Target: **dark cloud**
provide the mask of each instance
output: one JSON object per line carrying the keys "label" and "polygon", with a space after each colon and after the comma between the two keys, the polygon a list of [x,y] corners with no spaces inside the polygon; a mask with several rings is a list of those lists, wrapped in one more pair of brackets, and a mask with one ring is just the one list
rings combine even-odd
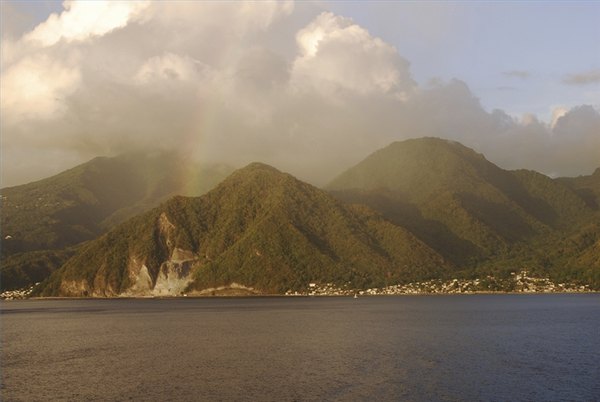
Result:
{"label": "dark cloud", "polygon": [[591,70],[579,73],[573,74],[568,75],[564,77],[563,82],[569,85],[584,85],[595,84],[600,83],[600,69],[594,69],[596,70]]}

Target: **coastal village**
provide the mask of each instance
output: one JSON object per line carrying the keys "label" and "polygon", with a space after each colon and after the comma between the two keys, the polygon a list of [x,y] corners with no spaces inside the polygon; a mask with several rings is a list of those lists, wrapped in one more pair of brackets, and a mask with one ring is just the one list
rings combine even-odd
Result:
{"label": "coastal village", "polygon": [[[483,279],[454,279],[446,281],[440,280],[433,280],[376,288],[370,288],[362,290],[338,287],[330,283],[324,284],[310,283],[304,291],[286,291],[285,296],[368,296],[401,295],[453,294],[494,293],[574,293],[591,292],[589,286],[578,285],[566,283],[554,283],[548,278],[539,278],[529,276],[526,270],[518,273],[512,273],[509,279],[499,279],[489,276]],[[6,300],[28,299],[37,284],[30,287],[22,289],[5,291],[0,294],[0,299]]]}
{"label": "coastal village", "polygon": [[34,289],[39,283],[35,283],[35,284],[29,287],[20,289],[12,290],[7,290],[1,293],[0,294],[0,300],[13,300],[24,299],[29,298]]}
{"label": "coastal village", "polygon": [[522,271],[518,273],[512,273],[508,279],[499,279],[489,276],[483,279],[454,279],[446,281],[440,280],[432,280],[420,282],[414,282],[402,285],[394,285],[378,288],[369,288],[364,290],[348,289],[339,288],[332,284],[322,284],[311,283],[305,292],[296,292],[288,291],[285,295],[296,296],[368,296],[391,295],[412,295],[445,294],[500,293],[570,293],[591,292],[589,286],[562,283],[556,284],[548,278],[539,278],[529,276],[527,271]]}

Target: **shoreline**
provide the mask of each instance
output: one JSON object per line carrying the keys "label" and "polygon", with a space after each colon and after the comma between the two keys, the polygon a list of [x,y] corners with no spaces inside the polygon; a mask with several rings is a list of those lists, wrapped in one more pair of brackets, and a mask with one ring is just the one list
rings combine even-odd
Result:
{"label": "shoreline", "polygon": [[[33,297],[9,299],[0,299],[0,301],[12,301],[31,300],[35,301],[54,300],[152,300],[195,299],[234,299],[257,298],[354,298],[353,295],[326,294],[312,295],[261,294],[255,294],[253,295],[203,295],[181,296],[114,296],[100,297],[96,296],[90,297],[68,297],[62,296],[40,297]],[[447,296],[462,296],[485,295],[529,295],[572,294],[600,294],[600,291],[591,290],[587,291],[573,291],[551,292],[485,291],[480,291],[456,293],[443,293],[439,292],[429,293],[409,293],[387,294],[368,294],[360,295],[356,298],[396,297]]]}
{"label": "shoreline", "polygon": [[590,286],[566,282],[560,283],[555,283],[547,277],[532,277],[524,270],[517,273],[513,273],[507,278],[496,278],[490,275],[485,278],[465,279],[454,278],[450,280],[432,279],[424,281],[359,289],[351,288],[350,283],[341,286],[333,283],[322,283],[310,282],[304,289],[294,291],[290,290],[277,294],[264,293],[253,287],[249,287],[235,282],[225,285],[198,290],[163,292],[138,294],[128,291],[119,294],[103,295],[99,292],[91,296],[53,296],[49,297],[31,296],[37,284],[29,287],[16,290],[1,292],[0,300],[42,299],[47,300],[76,299],[111,299],[212,298],[277,297],[344,297],[452,295],[499,294],[567,294],[598,293],[600,290],[592,290]]}

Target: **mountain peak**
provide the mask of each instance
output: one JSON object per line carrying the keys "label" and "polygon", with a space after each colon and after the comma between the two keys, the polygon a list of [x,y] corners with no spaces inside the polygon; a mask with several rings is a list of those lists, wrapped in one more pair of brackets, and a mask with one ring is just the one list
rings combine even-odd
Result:
{"label": "mountain peak", "polygon": [[459,142],[452,140],[442,138],[438,137],[422,137],[418,138],[410,138],[405,140],[397,141],[392,142],[388,147],[396,146],[400,146],[408,144],[425,144],[443,146],[451,146],[453,147],[458,146],[462,148],[468,148]]}
{"label": "mountain peak", "polygon": [[245,166],[236,170],[233,174],[240,175],[254,175],[258,174],[262,175],[283,176],[288,174],[282,172],[274,167],[264,163],[260,162],[252,162]]}
{"label": "mountain peak", "polygon": [[472,182],[471,178],[499,169],[487,160],[482,155],[467,147],[457,142],[433,137],[428,137],[395,142],[375,152],[335,179],[328,187],[333,190],[352,188],[363,188],[368,189],[383,188],[413,191],[420,188],[425,193],[436,190],[449,184],[461,186],[456,180],[465,181],[467,186]]}
{"label": "mountain peak", "polygon": [[237,188],[240,193],[245,188],[251,188],[255,190],[263,189],[264,190],[271,190],[284,184],[290,182],[294,182],[298,181],[292,176],[264,163],[256,162],[252,162],[246,166],[235,171],[213,190],[219,192],[232,187]]}
{"label": "mountain peak", "polygon": [[256,161],[250,163],[244,167],[239,170],[262,170],[275,172],[279,172],[279,170],[267,164],[260,162],[256,162]]}
{"label": "mountain peak", "polygon": [[435,161],[436,157],[441,153],[451,153],[459,157],[467,159],[471,159],[480,161],[486,159],[483,155],[464,145],[457,141],[434,137],[424,137],[422,138],[409,139],[402,141],[397,141],[382,149],[382,151],[406,153],[410,152],[417,156],[427,160]]}
{"label": "mountain peak", "polygon": [[288,174],[283,172],[272,166],[261,162],[252,162],[247,165],[234,171],[231,176],[246,175],[261,175],[284,176],[288,176]]}

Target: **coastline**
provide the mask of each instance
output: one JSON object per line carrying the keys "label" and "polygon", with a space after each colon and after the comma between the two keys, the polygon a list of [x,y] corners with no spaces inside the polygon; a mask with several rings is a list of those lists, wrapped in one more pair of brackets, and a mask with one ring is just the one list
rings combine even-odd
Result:
{"label": "coastline", "polygon": [[[354,298],[354,295],[324,294],[315,295],[303,294],[296,295],[276,294],[254,294],[252,295],[196,295],[184,296],[180,295],[166,296],[137,296],[77,297],[56,296],[40,297],[41,296],[7,299],[9,298],[1,298],[0,301],[12,301],[29,300],[33,301],[62,300],[153,300],[194,299],[234,299],[257,298]],[[477,291],[457,293],[443,293],[439,292],[431,293],[408,293],[386,294],[366,294],[358,296],[358,298],[399,297],[447,296],[499,295],[550,295],[563,294],[567,295],[584,294],[600,294],[600,291],[594,290],[588,290],[584,291],[566,291],[544,292],[495,291]]]}
{"label": "coastline", "polygon": [[38,284],[23,289],[1,292],[0,300],[40,299],[45,300],[80,299],[130,299],[215,298],[274,297],[347,297],[451,295],[496,294],[569,294],[596,293],[600,291],[591,289],[586,285],[567,283],[555,283],[548,278],[532,277],[525,270],[518,273],[513,273],[507,278],[496,278],[492,276],[474,279],[458,279],[444,280],[438,279],[362,289],[351,288],[349,283],[342,287],[331,283],[309,283],[304,290],[296,291],[289,290],[279,294],[264,293],[256,289],[233,282],[227,286],[223,286],[191,291],[187,293],[133,294],[129,292],[124,292],[120,295],[100,296],[52,296],[48,297],[30,296]]}

